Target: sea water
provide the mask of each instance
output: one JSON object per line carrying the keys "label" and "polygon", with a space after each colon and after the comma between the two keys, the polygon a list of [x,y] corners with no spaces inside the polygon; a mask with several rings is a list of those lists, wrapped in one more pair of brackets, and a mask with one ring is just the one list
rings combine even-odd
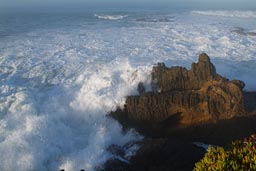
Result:
{"label": "sea water", "polygon": [[[256,11],[215,11],[211,10],[199,11],[192,10],[174,11],[118,11],[89,11],[67,14],[63,13],[37,13],[33,14],[25,13],[0,14],[0,171],[18,171],[50,171],[64,169],[68,171],[83,170],[92,171],[101,166],[108,160],[117,157],[106,149],[113,144],[122,146],[129,142],[141,140],[141,136],[133,130],[123,132],[122,127],[118,122],[106,116],[108,112],[124,104],[126,95],[137,94],[137,84],[141,81],[150,84],[150,72],[153,65],[159,62],[165,62],[167,66],[181,65],[189,69],[192,62],[196,62],[199,54],[204,51],[210,56],[217,69],[218,73],[230,79],[242,79],[246,84],[245,90],[256,90],[256,83],[255,79],[256,67]],[[127,149],[127,154],[134,154],[138,148]]]}

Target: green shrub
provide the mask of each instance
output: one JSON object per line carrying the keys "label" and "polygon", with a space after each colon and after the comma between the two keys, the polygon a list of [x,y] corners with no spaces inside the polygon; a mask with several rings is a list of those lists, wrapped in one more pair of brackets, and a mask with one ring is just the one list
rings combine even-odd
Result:
{"label": "green shrub", "polygon": [[256,171],[256,143],[255,138],[253,135],[252,137],[243,141],[237,141],[233,142],[227,150],[221,147],[217,147],[215,148],[209,147],[207,152],[202,160],[195,164],[195,169],[194,167],[193,171]]}

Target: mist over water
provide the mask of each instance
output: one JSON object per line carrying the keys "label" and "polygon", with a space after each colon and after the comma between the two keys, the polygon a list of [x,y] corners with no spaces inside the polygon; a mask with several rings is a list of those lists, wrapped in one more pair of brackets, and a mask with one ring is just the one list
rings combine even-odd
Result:
{"label": "mist over water", "polygon": [[[198,10],[166,11],[162,12],[149,10],[139,11],[111,11],[107,10],[68,14],[39,14],[34,15],[26,14],[6,14],[0,16],[0,154],[5,154],[0,156],[0,170],[6,171],[13,170],[27,171],[32,170],[40,170],[44,171],[64,169],[70,171],[84,169],[90,171],[100,167],[106,160],[117,157],[106,149],[113,144],[122,146],[129,142],[142,139],[133,129],[124,133],[121,126],[114,120],[106,116],[107,112],[123,105],[127,95],[137,94],[136,90],[138,82],[143,81],[150,84],[150,73],[152,66],[158,62],[165,62],[168,66],[179,65],[190,68],[190,64],[197,61],[197,55],[204,51],[210,56],[217,69],[217,72],[231,79],[240,79],[246,82],[246,90],[256,90],[256,83],[254,77],[256,70],[256,35],[256,15],[255,11]],[[129,154],[135,152],[127,150]]]}

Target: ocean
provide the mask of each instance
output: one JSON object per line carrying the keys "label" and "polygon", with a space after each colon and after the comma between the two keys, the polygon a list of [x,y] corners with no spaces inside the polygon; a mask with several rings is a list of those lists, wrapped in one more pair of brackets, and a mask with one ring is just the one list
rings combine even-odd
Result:
{"label": "ocean", "polygon": [[[211,57],[211,61],[215,64],[218,73],[230,79],[239,79],[245,82],[247,91],[256,91],[255,75],[256,71],[256,11],[233,10],[168,10],[163,11],[149,10],[127,10],[121,11],[110,10],[106,11],[97,11],[70,13],[1,13],[0,20],[0,171],[7,171],[51,171],[63,169],[67,171],[74,171],[82,169],[89,171],[98,170],[108,159],[120,157],[107,150],[109,146],[114,145],[123,146],[128,143],[138,141],[143,138],[135,130],[123,131],[120,123],[106,116],[108,112],[124,104],[126,95],[137,95],[137,84],[142,81],[149,86],[151,79],[150,71],[153,65],[159,62],[163,62],[168,66],[183,66],[189,68],[192,62],[196,62],[199,54],[205,52]],[[130,156],[136,153],[139,147],[135,145],[126,149],[126,157],[121,159],[128,162]]]}

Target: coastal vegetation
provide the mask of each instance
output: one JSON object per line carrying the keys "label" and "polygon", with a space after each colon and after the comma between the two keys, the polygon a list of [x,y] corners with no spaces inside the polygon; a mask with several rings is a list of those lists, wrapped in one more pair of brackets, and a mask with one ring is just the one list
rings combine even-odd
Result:
{"label": "coastal vegetation", "polygon": [[210,146],[207,153],[205,154],[204,158],[197,163],[195,165],[195,169],[194,167],[193,171],[221,171],[225,170],[240,171],[255,171],[256,169],[256,139],[255,135],[252,135],[249,139],[234,141],[226,150],[222,147],[218,147],[214,148]]}

